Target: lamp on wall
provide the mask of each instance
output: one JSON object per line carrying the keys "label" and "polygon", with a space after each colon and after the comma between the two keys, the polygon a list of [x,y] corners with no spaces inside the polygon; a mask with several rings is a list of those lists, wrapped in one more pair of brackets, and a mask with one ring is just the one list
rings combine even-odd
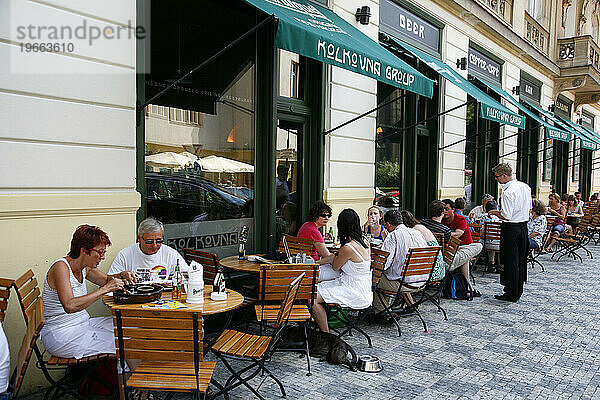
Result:
{"label": "lamp on wall", "polygon": [[512,89],[512,93],[518,96],[519,94],[520,96],[520,86],[516,85],[518,86],[513,87]]}
{"label": "lamp on wall", "polygon": [[576,119],[576,122],[578,125],[582,125],[582,117],[580,117]]}
{"label": "lamp on wall", "polygon": [[467,68],[467,59],[466,57],[462,57],[462,58],[457,59],[456,64],[457,69],[464,70],[468,69]]}
{"label": "lamp on wall", "polygon": [[548,109],[549,112],[554,113],[555,106],[553,102],[552,104],[549,105],[547,109]]}
{"label": "lamp on wall", "polygon": [[368,6],[362,6],[361,8],[357,8],[356,15],[355,13],[356,21],[363,25],[368,25],[369,23],[369,19],[371,15],[370,12],[370,7]]}

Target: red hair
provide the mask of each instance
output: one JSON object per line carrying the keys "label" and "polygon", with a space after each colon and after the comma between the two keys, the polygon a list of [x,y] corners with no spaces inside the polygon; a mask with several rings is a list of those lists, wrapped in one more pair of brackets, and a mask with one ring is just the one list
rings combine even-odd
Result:
{"label": "red hair", "polygon": [[109,237],[103,230],[98,227],[84,224],[79,226],[74,233],[71,242],[71,247],[68,256],[76,260],[80,255],[81,247],[89,250],[98,245],[103,244],[107,246],[111,245]]}

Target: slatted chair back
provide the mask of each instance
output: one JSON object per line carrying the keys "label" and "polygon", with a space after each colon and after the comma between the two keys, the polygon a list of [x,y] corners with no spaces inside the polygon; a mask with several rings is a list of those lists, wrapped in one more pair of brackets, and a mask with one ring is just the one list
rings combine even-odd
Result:
{"label": "slatted chair back", "polygon": [[28,323],[34,316],[33,314],[37,311],[34,306],[37,299],[40,299],[41,304],[41,294],[37,280],[32,270],[30,269],[14,281],[14,285],[20,304],[22,312],[26,322]]}
{"label": "slatted chair back", "polygon": [[289,235],[283,235],[279,243],[278,252],[285,252],[285,248],[283,242],[283,237],[285,237],[287,242],[288,248],[291,254],[303,254],[310,255],[312,252],[314,241],[313,239],[306,238],[302,238]]}
{"label": "slatted chair back", "polygon": [[216,254],[199,250],[187,248],[183,248],[183,254],[184,258],[188,264],[192,261],[195,261],[203,266],[203,272],[204,282],[207,284],[213,284],[218,268],[220,268],[219,258]]}
{"label": "slatted chair back", "polygon": [[300,293],[301,284],[307,276],[304,272],[299,275],[293,280],[289,283],[282,303],[279,311],[277,319],[275,322],[275,327],[278,332],[274,332],[274,336],[280,332],[287,324],[289,317],[298,294]]}
{"label": "slatted chair back", "polygon": [[10,289],[13,285],[14,281],[12,279],[4,278],[0,278],[0,322],[3,322],[5,317],[5,312],[8,306],[8,301],[10,294]]}
{"label": "slatted chair back", "polygon": [[371,251],[371,259],[372,281],[373,287],[377,287],[381,278],[383,272],[387,261],[387,257],[389,256],[389,252],[377,248],[373,248]]}
{"label": "slatted chair back", "polygon": [[473,228],[471,232],[471,235],[473,242],[479,242],[481,237],[482,224],[478,223],[472,223],[468,224],[470,228]]}
{"label": "slatted chair back", "polygon": [[436,263],[437,257],[442,248],[438,246],[430,246],[432,247],[414,248],[409,249],[405,262],[402,275],[402,282],[406,282],[406,277],[421,277],[417,280],[411,279],[410,286],[418,286],[429,281],[430,275]]}
{"label": "slatted chair back", "polygon": [[443,248],[443,256],[445,264],[451,266],[457,251],[461,243],[460,239],[455,237],[451,236],[448,242]]}
{"label": "slatted chair back", "polygon": [[318,280],[318,265],[314,264],[261,264],[259,291],[259,300],[264,304],[280,303],[286,299],[290,283],[294,281],[302,273],[304,278],[299,282],[299,290],[295,298],[297,302],[301,302],[311,307],[316,297],[316,288]]}
{"label": "slatted chair back", "polygon": [[440,246],[444,247],[447,244],[445,243],[444,242],[444,233],[432,232],[437,241]]}
{"label": "slatted chair back", "polygon": [[16,365],[10,380],[10,389],[13,393],[13,398],[18,398],[18,394],[23,382],[37,340],[44,323],[43,308],[41,297],[37,297],[34,301],[28,308],[28,319],[26,319],[26,330],[16,361]]}
{"label": "slatted chair back", "polygon": [[485,241],[489,241],[493,240],[498,241],[500,240],[501,222],[490,221],[486,221],[484,225],[483,232],[483,237]]}

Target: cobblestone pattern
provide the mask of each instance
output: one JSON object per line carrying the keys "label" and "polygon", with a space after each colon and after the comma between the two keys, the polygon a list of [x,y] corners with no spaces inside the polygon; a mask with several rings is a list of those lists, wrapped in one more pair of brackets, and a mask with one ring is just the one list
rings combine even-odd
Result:
{"label": "cobblestone pattern", "polygon": [[[293,353],[277,353],[268,366],[285,384],[288,399],[379,399],[600,399],[600,320],[597,315],[600,304],[600,284],[597,272],[600,246],[590,246],[595,259],[584,259],[583,263],[565,259],[555,263],[547,254],[539,257],[547,271],[541,272],[539,268],[529,269],[529,279],[525,286],[524,295],[518,303],[508,303],[495,300],[493,295],[503,293],[497,274],[475,272],[476,286],[484,295],[470,302],[446,300],[441,303],[448,313],[448,322],[430,305],[420,308],[429,328],[426,334],[417,316],[401,319],[402,336],[398,337],[394,325],[376,325],[364,327],[373,339],[373,348],[369,348],[361,335],[344,338],[360,354],[371,354],[381,358],[385,370],[377,374],[356,372],[313,359],[313,376],[306,377],[306,360]],[[267,399],[280,399],[279,388],[266,378],[259,391]],[[239,388],[231,392],[231,399],[248,399],[254,397],[245,388]],[[226,375],[224,369],[219,368],[215,377],[222,380]],[[257,377],[253,383],[261,383]]]}

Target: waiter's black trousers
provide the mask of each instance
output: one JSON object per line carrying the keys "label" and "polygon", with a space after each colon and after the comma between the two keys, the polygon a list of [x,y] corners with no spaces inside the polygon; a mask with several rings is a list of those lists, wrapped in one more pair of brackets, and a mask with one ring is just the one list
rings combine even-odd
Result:
{"label": "waiter's black trousers", "polygon": [[500,277],[500,282],[504,287],[504,291],[505,295],[514,300],[518,300],[523,292],[523,284],[527,277],[527,256],[529,249],[527,222],[515,223],[505,222],[502,223],[500,239],[500,263],[504,265],[504,269]]}

